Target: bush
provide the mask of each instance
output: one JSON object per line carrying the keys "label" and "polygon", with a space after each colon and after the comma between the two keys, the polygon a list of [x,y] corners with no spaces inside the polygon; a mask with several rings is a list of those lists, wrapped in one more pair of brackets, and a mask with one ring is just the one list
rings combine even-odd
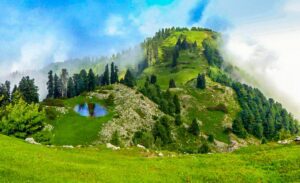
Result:
{"label": "bush", "polygon": [[45,106],[52,106],[59,107],[63,107],[65,106],[63,100],[59,99],[53,99],[47,98],[49,99],[45,99],[41,104]]}
{"label": "bush", "polygon": [[148,148],[152,147],[154,142],[154,138],[152,134],[148,132],[144,131],[138,131],[134,134],[133,138],[133,142],[135,145],[140,144]]}
{"label": "bush", "polygon": [[120,136],[118,131],[115,131],[112,136],[110,143],[116,146],[121,146],[121,143]]}
{"label": "bush", "polygon": [[209,146],[205,141],[200,147],[198,151],[199,153],[204,154],[209,153],[211,151]]}
{"label": "bush", "polygon": [[218,104],[217,106],[209,107],[206,108],[210,111],[220,111],[226,113],[228,113],[228,111],[227,107],[223,104]]}
{"label": "bush", "polygon": [[46,145],[50,145],[51,144],[50,139],[51,141],[51,132],[47,131],[41,131],[33,135],[33,139],[34,138],[36,142]]}
{"label": "bush", "polygon": [[179,126],[182,124],[181,116],[180,115],[176,115],[175,118],[175,123],[178,127]]}
{"label": "bush", "polygon": [[47,119],[51,120],[55,120],[57,116],[57,114],[55,110],[56,109],[50,108],[52,107],[47,107],[46,109],[45,107],[46,117]]}
{"label": "bush", "polygon": [[208,137],[208,141],[212,143],[214,142],[214,135],[213,134],[209,134]]}
{"label": "bush", "polygon": [[105,102],[107,106],[111,106],[114,105],[114,100],[115,98],[114,94],[110,94],[106,100],[105,101]]}
{"label": "bush", "polygon": [[39,109],[39,105],[37,104],[27,104],[23,99],[19,99],[15,104],[10,104],[5,107],[5,111],[8,113],[1,119],[0,124],[0,130],[3,134],[8,135],[12,135],[21,138],[25,138],[30,135],[34,134],[41,130],[44,126],[44,120],[46,119],[46,115],[44,110],[40,111]]}
{"label": "bush", "polygon": [[198,136],[200,133],[200,128],[198,123],[196,119],[194,119],[188,130],[190,133],[196,136]]}

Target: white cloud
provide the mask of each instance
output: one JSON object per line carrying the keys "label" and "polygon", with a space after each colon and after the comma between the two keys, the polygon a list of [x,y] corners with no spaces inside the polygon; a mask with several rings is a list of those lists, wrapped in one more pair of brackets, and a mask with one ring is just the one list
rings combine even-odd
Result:
{"label": "white cloud", "polygon": [[288,13],[300,13],[300,4],[299,0],[291,0],[287,2],[284,7],[283,10]]}
{"label": "white cloud", "polygon": [[175,1],[169,5],[163,6],[152,6],[144,11],[140,12],[142,13],[138,15],[131,15],[130,17],[132,21],[132,23],[136,25],[142,35],[149,36],[153,35],[157,31],[162,28],[170,27],[175,26],[173,27],[179,26],[183,27],[189,25],[190,13],[190,12],[196,5],[199,1],[198,0],[194,0],[184,1],[177,0]]}
{"label": "white cloud", "polygon": [[120,36],[125,34],[125,30],[124,19],[120,16],[116,15],[112,15],[107,19],[106,24],[105,33],[110,36]]}

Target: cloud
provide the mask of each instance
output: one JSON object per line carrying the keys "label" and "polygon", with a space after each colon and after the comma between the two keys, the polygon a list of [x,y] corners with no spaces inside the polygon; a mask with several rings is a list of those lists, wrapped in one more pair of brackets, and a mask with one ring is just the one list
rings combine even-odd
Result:
{"label": "cloud", "polygon": [[[191,15],[191,11],[196,10],[200,10],[196,8],[199,4],[199,0],[195,0],[183,1],[177,0],[168,5],[162,6],[157,5],[150,7],[136,15],[131,13],[130,18],[131,22],[132,20],[133,25],[137,27],[140,33],[145,36],[150,36],[154,34],[158,29],[175,26],[187,27],[191,25],[190,21],[191,19]],[[196,11],[193,13],[201,13]],[[193,16],[199,18],[194,15]]]}
{"label": "cloud", "polygon": [[297,0],[292,0],[288,1],[285,5],[283,9],[285,11],[283,12],[290,13],[298,13],[296,14],[300,13],[300,2]]}
{"label": "cloud", "polygon": [[125,28],[124,21],[122,17],[117,15],[111,15],[106,21],[106,26],[105,33],[110,36],[120,36],[125,34]]}

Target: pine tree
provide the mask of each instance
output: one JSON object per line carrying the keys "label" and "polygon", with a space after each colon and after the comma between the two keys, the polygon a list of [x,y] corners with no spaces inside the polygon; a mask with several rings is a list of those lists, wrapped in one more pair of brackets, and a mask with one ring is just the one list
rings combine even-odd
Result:
{"label": "pine tree", "polygon": [[87,79],[88,83],[87,86],[88,84],[88,91],[93,91],[95,89],[96,85],[96,78],[94,73],[92,69],[90,69],[88,75]]}
{"label": "pine tree", "polygon": [[71,77],[68,79],[67,90],[67,97],[70,98],[74,97],[76,94],[76,92],[73,80]]}
{"label": "pine tree", "polygon": [[150,76],[150,83],[152,84],[156,84],[157,80],[157,76],[153,74]]}
{"label": "pine tree", "polygon": [[179,50],[176,46],[173,52],[172,63],[172,67],[176,67],[177,65],[177,60],[179,56]]}
{"label": "pine tree", "polygon": [[114,77],[115,84],[116,83],[120,82],[119,81],[119,77],[118,73],[119,71],[117,66],[115,66]]}
{"label": "pine tree", "polygon": [[53,94],[54,98],[60,98],[62,97],[61,92],[61,82],[59,77],[55,74],[54,77],[54,90]]}
{"label": "pine tree", "polygon": [[60,77],[61,83],[61,93],[62,97],[66,97],[67,95],[67,89],[68,77],[68,73],[67,69],[62,69]]}
{"label": "pine tree", "polygon": [[88,90],[88,79],[86,70],[83,69],[81,70],[79,76],[80,74],[79,88],[80,86],[80,93],[81,93]]}
{"label": "pine tree", "polygon": [[53,98],[54,96],[54,89],[53,76],[53,72],[51,69],[48,73],[48,78],[47,87],[48,91],[47,98]]}
{"label": "pine tree", "polygon": [[205,75],[203,74],[198,74],[196,87],[200,89],[205,89],[206,88],[206,84]]}
{"label": "pine tree", "polygon": [[240,118],[238,118],[234,120],[232,125],[232,129],[235,134],[239,137],[242,138],[246,138],[247,134],[247,133]]}
{"label": "pine tree", "polygon": [[198,123],[196,119],[195,118],[192,122],[192,123],[189,128],[188,131],[192,134],[196,136],[198,136],[200,133],[200,128]]}
{"label": "pine tree", "polygon": [[25,76],[27,77],[23,77],[19,83],[19,90],[24,98],[24,100],[28,103],[38,103],[39,101],[38,87],[35,85],[34,80],[35,79],[30,79],[29,76]]}
{"label": "pine tree", "polygon": [[171,79],[169,82],[169,88],[176,88],[176,85],[174,79]]}
{"label": "pine tree", "polygon": [[128,69],[124,77],[123,84],[127,85],[129,87],[134,87],[135,83],[135,79],[129,69]]}
{"label": "pine tree", "polygon": [[179,99],[177,95],[174,95],[173,101],[175,106],[175,112],[176,114],[180,114],[180,112],[181,112]]}
{"label": "pine tree", "polygon": [[105,67],[105,72],[104,70],[102,81],[102,85],[109,85],[110,84],[109,79],[109,72],[108,63]]}
{"label": "pine tree", "polygon": [[112,84],[116,83],[115,78],[116,80],[115,73],[115,66],[113,61],[111,64],[111,69],[110,76],[111,84]]}

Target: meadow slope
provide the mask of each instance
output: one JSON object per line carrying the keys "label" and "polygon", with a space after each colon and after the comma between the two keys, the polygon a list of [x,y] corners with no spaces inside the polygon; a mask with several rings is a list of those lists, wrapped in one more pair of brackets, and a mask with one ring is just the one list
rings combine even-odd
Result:
{"label": "meadow slope", "polygon": [[67,149],[27,144],[21,140],[6,136],[0,135],[0,182],[295,182],[300,181],[300,146],[294,145],[285,146],[273,145],[264,145],[257,147],[249,147],[241,149],[233,153],[198,155],[179,155],[177,154],[173,157],[166,157],[167,151],[164,157],[156,157],[154,152],[148,152],[134,148],[117,151],[111,151],[102,146],[94,147]]}

